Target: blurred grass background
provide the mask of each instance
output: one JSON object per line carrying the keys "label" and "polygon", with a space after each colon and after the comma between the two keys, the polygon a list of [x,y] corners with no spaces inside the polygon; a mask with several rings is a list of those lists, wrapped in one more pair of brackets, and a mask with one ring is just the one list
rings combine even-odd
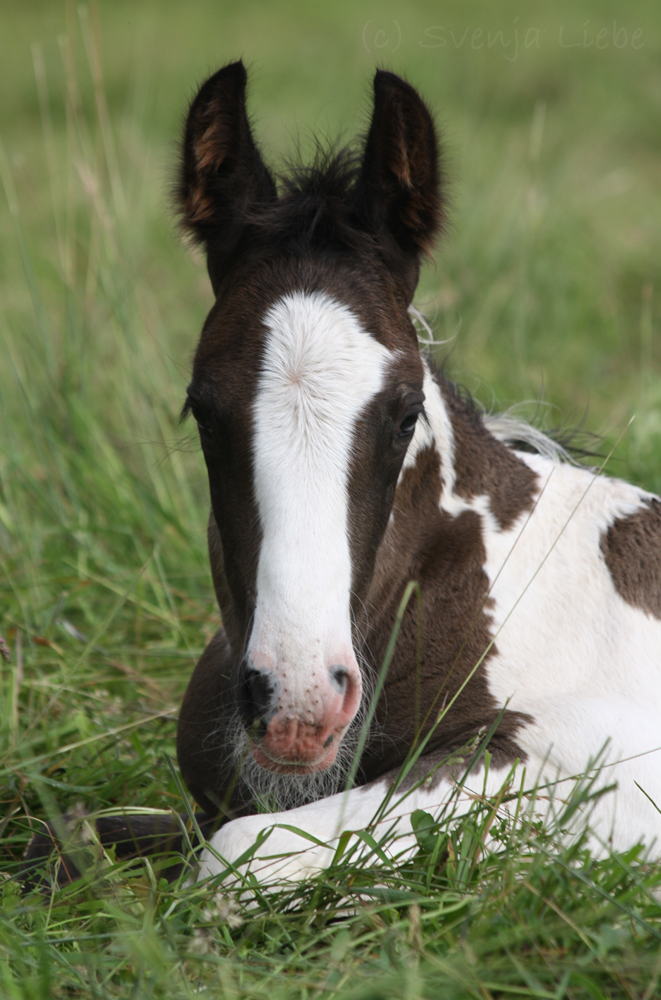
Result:
{"label": "blurred grass background", "polygon": [[636,415],[609,465],[612,472],[661,492],[661,9],[646,2],[470,3],[300,2],[230,4],[227,0],[95,0],[89,4],[28,0],[0,6],[0,404],[0,629],[13,660],[0,666],[0,826],[2,865],[11,874],[39,817],[83,801],[90,809],[123,804],[180,807],[180,795],[163,760],[174,751],[174,714],[191,668],[217,624],[205,549],[206,473],[192,430],[177,425],[196,337],[212,300],[204,266],[178,239],[168,195],[183,112],[197,85],[218,66],[242,56],[251,70],[250,107],[265,156],[276,166],[314,134],[350,139],[367,126],[374,67],[390,67],[419,88],[442,124],[452,229],[421,281],[417,302],[430,318],[451,372],[492,409],[530,401],[520,412],[549,426],[583,421],[586,429],[604,435],[606,452]]}

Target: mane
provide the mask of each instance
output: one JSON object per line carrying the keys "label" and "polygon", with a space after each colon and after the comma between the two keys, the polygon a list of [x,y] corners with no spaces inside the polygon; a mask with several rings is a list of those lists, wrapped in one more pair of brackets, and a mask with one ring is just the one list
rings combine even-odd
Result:
{"label": "mane", "polygon": [[[595,447],[600,441],[597,435],[586,433],[580,424],[575,427],[561,427],[549,431],[543,430],[538,426],[517,416],[515,407],[501,413],[487,411],[466,387],[447,377],[445,373],[445,362],[438,368],[430,356],[426,355],[433,371],[449,390],[460,405],[465,416],[474,424],[482,424],[491,435],[511,449],[540,455],[554,462],[564,462],[583,467],[582,459],[603,457]],[[537,406],[537,413],[541,413],[541,405]]]}
{"label": "mane", "polygon": [[318,143],[312,164],[292,161],[277,175],[279,195],[277,200],[247,212],[244,221],[262,239],[281,250],[297,253],[316,252],[340,253],[374,247],[378,240],[361,226],[358,187],[360,175],[360,154],[352,145],[339,148]]}
{"label": "mane", "polygon": [[556,462],[568,462],[575,465],[580,465],[577,453],[571,447],[537,427],[513,415],[512,411],[507,411],[503,413],[487,414],[483,417],[485,425],[491,434],[514,450],[528,451],[542,456]]}

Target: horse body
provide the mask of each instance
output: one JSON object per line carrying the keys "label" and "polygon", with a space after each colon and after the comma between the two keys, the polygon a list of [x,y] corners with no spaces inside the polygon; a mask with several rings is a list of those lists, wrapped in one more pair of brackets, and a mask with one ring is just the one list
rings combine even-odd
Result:
{"label": "horse body", "polygon": [[[408,818],[417,807],[436,812],[452,798],[455,810],[469,805],[471,796],[497,794],[508,773],[515,788],[550,780],[559,799],[569,788],[558,777],[579,775],[609,742],[604,779],[620,783],[619,796],[606,798],[594,811],[590,821],[601,843],[622,849],[643,838],[649,842],[661,834],[656,812],[634,783],[653,795],[661,787],[658,755],[661,694],[659,619],[623,599],[623,577],[610,571],[604,551],[610,528],[647,520],[660,532],[653,499],[642,490],[561,461],[518,451],[515,460],[534,474],[535,490],[517,517],[500,523],[493,512],[499,501],[487,492],[473,495],[449,464],[454,442],[453,424],[440,386],[427,371],[425,409],[430,418],[413,440],[395,498],[392,516],[377,554],[375,576],[365,601],[364,646],[376,649],[375,666],[384,650],[407,579],[422,579],[425,639],[427,643],[417,679],[423,693],[419,700],[434,721],[486,651],[483,688],[478,667],[466,686],[466,699],[445,713],[415,774],[431,770],[492,724],[502,705],[508,705],[491,746],[493,758],[486,780],[481,766],[475,769],[462,793],[456,794],[461,768],[442,771],[431,787],[400,788],[401,802],[391,806],[376,829],[397,829],[396,850],[402,855],[415,844]],[[215,857],[237,860],[266,829],[275,826],[262,851],[264,876],[299,877],[331,862],[340,831],[370,825],[409,748],[425,727],[421,714],[414,721],[416,642],[415,611],[407,616],[380,707],[377,729],[365,756],[364,786],[349,793],[339,792],[284,812],[234,820],[220,829],[202,863],[201,874],[212,874],[224,868]],[[466,549],[482,539],[484,550],[474,572],[485,577],[470,597],[454,567],[435,557],[429,546],[429,525],[439,528],[429,510],[411,498],[416,486],[426,489],[425,501],[447,516],[451,533],[462,513],[476,514],[477,542],[458,536],[458,562],[465,562]],[[312,847],[291,831],[293,826],[330,844]],[[473,624],[478,648],[457,656]],[[431,556],[436,574],[428,583],[421,568]],[[494,436],[488,443],[497,455],[508,447]],[[435,451],[439,459],[429,475],[430,458]],[[488,630],[475,627],[482,613]],[[432,539],[448,549],[447,536]],[[444,386],[457,407],[455,389]],[[445,467],[449,490],[438,466]],[[471,411],[459,401],[464,417]]]}
{"label": "horse body", "polygon": [[[281,197],[254,144],[245,111],[245,70],[235,63],[208,80],[191,106],[185,133],[179,193],[185,227],[204,245],[216,298],[198,346],[186,407],[198,421],[210,482],[209,552],[223,626],[204,653],[188,686],[179,721],[178,752],[182,772],[198,803],[224,820],[202,862],[205,874],[241,857],[260,831],[283,822],[332,845],[312,847],[290,830],[275,829],[263,851],[290,855],[279,867],[290,878],[328,863],[340,831],[369,825],[412,747],[425,744],[415,775],[382,821],[409,835],[412,808],[439,809],[456,789],[457,766],[442,765],[450,757],[464,758],[491,729],[489,769],[480,758],[458,797],[495,792],[509,773],[514,781],[557,780],[578,774],[605,748],[620,790],[599,802],[591,821],[598,837],[617,846],[661,837],[661,818],[634,782],[653,798],[661,791],[661,662],[661,503],[641,490],[566,462],[547,440],[541,454],[515,448],[527,431],[484,416],[420,354],[408,312],[422,259],[443,221],[435,129],[416,91],[390,73],[376,73],[373,117],[360,163],[337,160],[293,178]],[[406,611],[352,791],[342,792],[369,701],[408,580],[420,583],[421,609],[414,597]],[[267,799],[280,813],[254,814]]]}

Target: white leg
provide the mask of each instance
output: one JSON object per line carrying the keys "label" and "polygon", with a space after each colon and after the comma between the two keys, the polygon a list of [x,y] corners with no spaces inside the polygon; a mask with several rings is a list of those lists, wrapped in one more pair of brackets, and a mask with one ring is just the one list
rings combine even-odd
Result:
{"label": "white leg", "polygon": [[[551,701],[547,699],[537,712],[534,707],[528,709],[537,721],[523,732],[521,741],[532,761],[546,758],[541,771],[547,780],[557,776],[578,775],[600,755],[601,770],[595,785],[602,788],[616,783],[617,793],[601,797],[590,814],[590,825],[601,844],[622,851],[641,841],[650,849],[656,841],[658,851],[661,841],[661,815],[644,792],[661,808],[661,718],[658,712],[624,700],[616,701],[575,694]],[[529,774],[534,770],[529,763]]]}
{"label": "white leg", "polygon": [[[476,797],[497,795],[510,772],[503,770],[491,770],[485,779],[483,773],[471,775],[461,791],[453,781],[442,778],[433,787],[423,784],[407,793],[397,791],[381,814],[381,809],[390,784],[383,780],[285,812],[244,817],[226,824],[214,836],[201,858],[199,879],[215,875],[238,862],[242,872],[248,868],[265,882],[301,879],[326,867],[332,862],[342,832],[367,830],[388,857],[402,860],[417,847],[410,820],[413,811],[420,809],[436,815],[446,806],[450,816],[458,818],[468,810]],[[240,860],[260,836],[269,834],[247,862]],[[361,856],[370,853],[370,846],[353,836],[347,846],[358,845]],[[512,783],[521,782],[525,770],[519,766],[512,773]],[[457,777],[462,777],[462,770],[457,768]],[[373,854],[373,861],[378,863],[378,855]]]}
{"label": "white leg", "polygon": [[[522,742],[529,757],[526,766],[518,765],[511,771],[490,769],[485,779],[483,771],[469,776],[459,792],[455,781],[446,777],[426,782],[408,793],[395,792],[383,814],[379,814],[390,783],[383,780],[285,812],[244,817],[227,824],[216,833],[201,858],[199,878],[216,875],[238,862],[240,871],[249,869],[265,882],[301,879],[330,865],[343,832],[367,830],[377,843],[386,839],[382,849],[389,858],[405,859],[417,846],[409,817],[419,808],[437,817],[445,810],[448,821],[457,821],[479,796],[496,796],[509,778],[514,797],[520,791],[532,791],[531,804],[535,814],[545,819],[550,809],[557,812],[574,787],[573,776],[581,775],[590,762],[595,760],[613,732],[619,735],[608,746],[595,787],[617,784],[618,792],[601,797],[588,815],[595,836],[590,844],[597,854],[610,846],[621,851],[643,840],[648,847],[661,844],[661,816],[638,785],[661,806],[661,751],[651,752],[661,745],[661,721],[654,712],[646,712],[636,705],[574,696],[540,706],[539,716],[545,723],[526,727]],[[358,844],[363,857],[369,853],[370,847],[353,836],[347,847]],[[261,836],[266,837],[246,861],[241,858]],[[586,818],[578,814],[573,821],[577,831]],[[511,807],[505,802],[499,807],[502,814],[510,813]],[[463,772],[459,766],[454,777],[461,778]],[[535,792],[536,785],[552,785]]]}

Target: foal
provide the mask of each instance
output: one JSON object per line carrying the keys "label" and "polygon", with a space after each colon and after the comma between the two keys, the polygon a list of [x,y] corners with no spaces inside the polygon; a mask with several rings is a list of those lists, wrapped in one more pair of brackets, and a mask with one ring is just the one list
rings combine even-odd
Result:
{"label": "foal", "polygon": [[[251,868],[263,877],[296,878],[330,863],[342,831],[395,832],[397,851],[413,847],[410,814],[497,793],[509,776],[514,788],[551,781],[558,795],[601,754],[603,785],[617,781],[617,793],[599,798],[589,818],[598,846],[661,842],[661,816],[649,799],[661,799],[661,500],[564,460],[561,449],[533,430],[482,414],[420,354],[409,311],[421,266],[444,222],[437,141],[431,116],[415,90],[390,72],[376,72],[372,119],[360,160],[344,154],[284,179],[280,193],[254,142],[245,109],[246,70],[235,62],[204,83],[187,115],[177,193],[184,227],[204,248],[216,300],[202,331],[184,410],[197,421],[210,482],[209,553],[223,625],[207,647],[189,683],[179,717],[178,756],[184,779],[205,814],[198,818],[205,835],[221,822],[201,860],[202,876],[243,864],[256,841]],[[125,816],[96,822],[103,843],[116,843],[119,856],[149,852],[180,829],[167,818]],[[48,827],[30,843],[27,868],[48,854],[58,831]],[[60,882],[76,876],[75,859],[60,868]]]}
{"label": "foal", "polygon": [[[216,301],[202,330],[184,411],[197,421],[210,482],[209,553],[223,627],[208,645],[189,683],[179,718],[178,758],[185,781],[200,806],[223,822],[202,859],[203,875],[238,860],[262,832],[277,826],[253,859],[253,868],[295,878],[330,862],[340,832],[369,825],[408,754],[423,746],[422,754],[392,800],[387,822],[406,836],[413,808],[439,809],[454,794],[494,793],[511,771],[515,783],[563,779],[580,773],[605,748],[619,791],[598,801],[591,819],[597,838],[618,848],[661,835],[661,817],[646,797],[661,798],[661,502],[640,489],[575,466],[546,440],[541,455],[510,440],[507,422],[487,419],[420,354],[409,312],[420,268],[444,222],[437,139],[430,114],[415,90],[390,72],[376,72],[372,121],[360,160],[343,155],[285,178],[280,193],[255,144],[245,109],[246,70],[237,62],[211,76],[192,103],[185,126],[178,191],[183,226],[204,248]],[[379,674],[407,582],[420,585],[405,611],[385,680]],[[489,769],[479,755],[459,793],[455,784],[485,733],[491,733]],[[298,828],[331,846],[314,845],[278,823]],[[352,766],[357,787],[343,791]],[[376,706],[365,735],[366,708]],[[284,855],[274,869],[266,857]]]}

